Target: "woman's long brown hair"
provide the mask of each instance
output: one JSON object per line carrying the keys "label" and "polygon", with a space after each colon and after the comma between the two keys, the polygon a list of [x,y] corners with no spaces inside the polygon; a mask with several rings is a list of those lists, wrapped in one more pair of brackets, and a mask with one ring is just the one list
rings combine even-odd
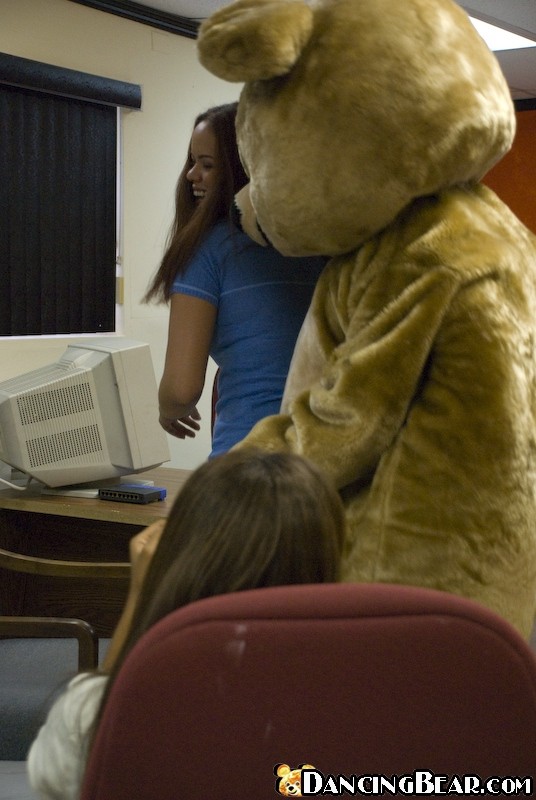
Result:
{"label": "woman's long brown hair", "polygon": [[186,176],[192,165],[190,151],[177,181],[175,196],[175,216],[167,239],[166,248],[159,267],[144,297],[145,303],[154,300],[161,302],[168,302],[176,275],[181,273],[210,229],[220,220],[230,216],[234,194],[247,183],[247,178],[241,163],[237,147],[235,125],[237,103],[231,103],[210,108],[196,117],[193,128],[202,122],[207,122],[216,137],[216,157],[218,173],[218,183],[214,190],[207,195],[202,203],[196,204],[191,185]]}
{"label": "woman's long brown hair", "polygon": [[343,506],[338,493],[315,465],[297,455],[244,448],[224,454],[206,462],[192,473],[175,500],[143,585],[127,638],[112,669],[98,715],[99,719],[116,676],[128,654],[143,634],[159,620],[176,609],[203,598],[226,593],[272,586],[338,581],[345,531]]}

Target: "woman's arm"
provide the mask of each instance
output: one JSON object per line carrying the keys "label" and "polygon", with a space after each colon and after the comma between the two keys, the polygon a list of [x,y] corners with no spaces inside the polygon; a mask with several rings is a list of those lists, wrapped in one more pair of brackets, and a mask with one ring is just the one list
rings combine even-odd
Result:
{"label": "woman's arm", "polygon": [[49,711],[46,721],[40,730],[30,749],[27,761],[27,769],[30,785],[40,800],[78,800],[86,762],[88,743],[93,725],[106,687],[107,676],[87,673],[81,673],[71,681]]}
{"label": "woman's arm", "polygon": [[115,629],[105,657],[102,664],[102,669],[106,672],[110,672],[118,655],[121,650],[129,632],[133,616],[148,568],[158,544],[166,521],[162,519],[154,523],[137,534],[130,541],[129,545],[131,568],[129,592],[120,619]]}
{"label": "woman's arm", "polygon": [[[30,750],[28,760],[28,774],[32,787],[43,800],[75,800],[79,797],[82,778],[84,772],[89,739],[108,679],[107,675],[81,673],[72,680],[53,705]],[[130,559],[132,567],[129,592],[123,611],[102,665],[103,670],[107,673],[111,670],[129,632],[133,615],[145,577],[165,525],[165,520],[159,520],[133,537],[129,543]]]}
{"label": "woman's arm", "polygon": [[200,417],[196,407],[204,386],[206,370],[216,320],[217,308],[211,303],[199,298],[183,294],[173,294],[171,298],[167,348],[164,371],[159,388],[159,402],[160,424],[168,433],[182,439],[195,436],[195,431],[199,429],[198,421]]}
{"label": "woman's arm", "polygon": [[[452,301],[459,289],[459,279],[455,271],[442,266],[419,273],[417,266],[407,258],[408,282],[396,297],[386,304],[380,291],[375,298],[377,309],[365,321],[352,306],[351,296],[354,266],[350,258],[343,267],[333,261],[321,277],[294,353],[286,389],[284,413],[267,417],[259,421],[239,446],[254,446],[276,451],[295,452],[321,465],[339,489],[359,481],[368,480],[405,422],[409,408],[424,378],[431,349]],[[372,283],[371,295],[376,291]]]}

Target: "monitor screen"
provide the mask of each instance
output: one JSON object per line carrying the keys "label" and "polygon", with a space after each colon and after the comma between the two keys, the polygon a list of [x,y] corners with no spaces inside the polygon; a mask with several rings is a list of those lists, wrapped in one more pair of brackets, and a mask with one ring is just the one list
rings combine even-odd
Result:
{"label": "monitor screen", "polygon": [[106,480],[151,469],[170,459],[166,435],[158,423],[157,387],[148,344],[124,338],[102,337],[71,345],[57,361],[0,383],[0,460],[49,487],[55,487]]}

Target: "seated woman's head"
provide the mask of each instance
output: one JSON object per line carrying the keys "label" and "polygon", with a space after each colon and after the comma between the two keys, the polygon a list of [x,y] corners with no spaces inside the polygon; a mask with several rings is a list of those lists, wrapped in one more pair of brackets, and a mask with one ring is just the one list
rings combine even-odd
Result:
{"label": "seated woman's head", "polygon": [[192,473],[177,496],[162,531],[158,530],[157,545],[142,583],[128,631],[108,672],[110,678],[92,731],[95,731],[111,687],[128,653],[144,633],[159,620],[176,609],[198,600],[220,594],[273,586],[333,582],[338,579],[344,539],[344,516],[342,503],[336,490],[316,466],[299,456],[244,448],[224,454],[206,462]]}
{"label": "seated woman's head", "polygon": [[144,629],[167,613],[190,602],[217,594],[269,586],[337,581],[344,537],[344,520],[342,504],[337,492],[316,466],[297,455],[241,449],[210,460],[197,469],[186,482],[174,503],[147,575],[138,607],[139,621]]}

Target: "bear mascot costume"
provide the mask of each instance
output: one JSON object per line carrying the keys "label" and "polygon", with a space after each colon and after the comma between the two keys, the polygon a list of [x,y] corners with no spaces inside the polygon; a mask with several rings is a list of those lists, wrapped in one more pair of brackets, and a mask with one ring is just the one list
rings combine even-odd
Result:
{"label": "bear mascot costume", "polygon": [[429,587],[469,597],[498,612],[529,637],[536,605],[536,239],[480,179],[510,149],[516,128],[513,103],[500,67],[463,10],[451,0],[238,0],[214,14],[201,25],[197,46],[201,63],[219,78],[243,83],[237,120],[239,147],[250,183],[240,200],[244,229],[288,255],[329,255],[296,347],[280,414],[261,420],[242,444],[299,453],[319,464],[337,485],[346,504],[347,542],[343,568],[344,581],[397,583]]}

